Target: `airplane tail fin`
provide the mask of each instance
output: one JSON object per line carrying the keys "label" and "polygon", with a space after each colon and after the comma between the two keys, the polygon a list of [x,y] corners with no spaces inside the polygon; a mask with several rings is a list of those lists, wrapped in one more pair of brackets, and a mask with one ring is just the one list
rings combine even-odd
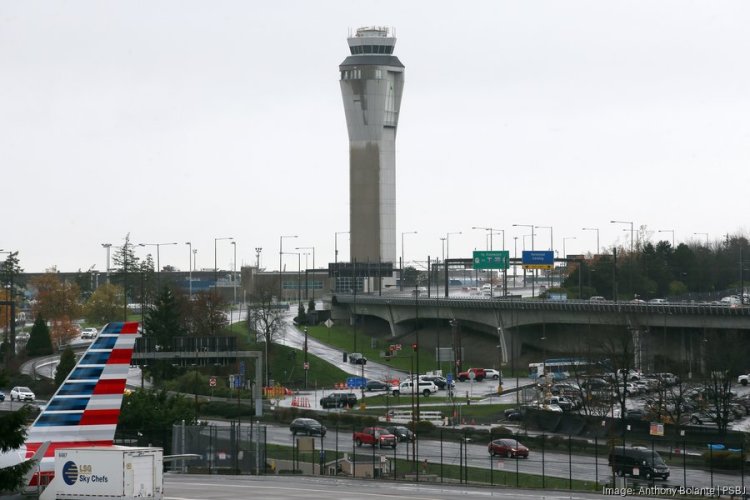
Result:
{"label": "airplane tail fin", "polygon": [[45,453],[46,457],[54,456],[55,450],[61,447],[88,446],[110,446],[113,442],[133,351],[138,332],[138,322],[117,322],[107,324],[81,358],[29,429],[27,443],[27,457],[35,453],[45,441],[49,441],[50,445]]}

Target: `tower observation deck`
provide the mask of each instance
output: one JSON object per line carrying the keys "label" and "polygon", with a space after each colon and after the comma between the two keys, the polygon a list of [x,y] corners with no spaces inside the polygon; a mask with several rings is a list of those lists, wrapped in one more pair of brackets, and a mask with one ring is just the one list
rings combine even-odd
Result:
{"label": "tower observation deck", "polygon": [[397,263],[396,228],[395,141],[404,82],[404,66],[393,53],[396,40],[388,28],[378,27],[358,28],[354,35],[347,39],[351,54],[340,65],[340,81],[349,139],[350,165],[350,257],[360,262],[388,262]]}

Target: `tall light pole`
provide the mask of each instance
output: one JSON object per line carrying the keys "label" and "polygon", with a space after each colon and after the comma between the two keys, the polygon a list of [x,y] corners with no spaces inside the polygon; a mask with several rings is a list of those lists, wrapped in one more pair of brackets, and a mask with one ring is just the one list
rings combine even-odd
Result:
{"label": "tall light pole", "polygon": [[403,291],[403,287],[404,277],[403,273],[405,266],[404,242],[404,236],[407,234],[418,234],[418,231],[409,231],[405,232],[401,232],[401,271],[399,279],[400,286],[400,290]]}
{"label": "tall light pole", "polygon": [[[295,247],[295,250],[312,250],[312,261],[313,269],[315,269],[315,247],[313,246],[307,246],[305,247]],[[310,255],[309,251],[308,253],[305,253],[305,255]],[[306,269],[307,267],[307,262],[306,264]]]}
{"label": "tall light pole", "polygon": [[232,273],[233,295],[233,307],[236,306],[237,300],[237,289],[236,284],[237,280],[236,271],[236,247],[237,249],[236,241],[232,240],[231,244],[233,247],[233,264]]}
{"label": "tall light pole", "polygon": [[214,263],[214,293],[217,294],[218,292],[218,274],[217,251],[217,242],[221,240],[233,240],[233,237],[222,237],[218,238],[214,238],[215,245],[214,246],[214,258],[215,256]]}
{"label": "tall light pole", "polygon": [[260,256],[262,251],[262,247],[255,247],[256,257],[256,267],[259,271],[260,267]]}
{"label": "tall light pole", "polygon": [[600,254],[599,235],[599,228],[591,228],[585,227],[581,229],[583,230],[596,231],[596,235],[597,249],[596,254],[598,255]]}
{"label": "tall light pole", "polygon": [[674,239],[675,237],[675,231],[674,229],[668,230],[657,230],[658,233],[666,232],[671,233],[671,239],[672,249],[674,249],[675,243]]}
{"label": "tall light pole", "polygon": [[[312,259],[313,271],[316,269],[315,264],[315,246],[308,246],[306,247],[296,247],[295,250],[312,250]],[[306,299],[307,301],[308,279],[308,273],[307,256],[310,253],[305,253],[306,259]],[[314,301],[315,286],[311,289],[313,290],[312,295]]]}
{"label": "tall light pole", "polygon": [[450,258],[449,254],[449,250],[450,236],[453,235],[460,235],[463,233],[460,231],[456,232],[450,232],[446,233],[446,258],[448,259]]}
{"label": "tall light pole", "polygon": [[283,278],[282,259],[283,253],[284,255],[283,248],[283,238],[297,238],[297,235],[280,235],[279,256],[279,295],[278,299],[280,303],[283,298]]}
{"label": "tall light pole", "polygon": [[198,249],[196,248],[197,249],[193,249],[193,269],[196,270],[197,268],[197,257]]}
{"label": "tall light pole", "polygon": [[693,235],[701,235],[705,236],[706,240],[706,247],[710,246],[709,245],[709,234],[706,232],[694,232]]}
{"label": "tall light pole", "polygon": [[161,271],[160,264],[160,246],[175,245],[179,244],[176,242],[170,242],[166,243],[140,243],[137,245],[142,247],[151,246],[155,246],[157,251],[157,289],[160,289],[160,275]]}
{"label": "tall light pole", "polygon": [[633,237],[634,233],[634,223],[631,221],[621,221],[611,220],[610,223],[615,224],[629,224],[630,226],[631,239],[630,252],[632,256],[634,249]]}
{"label": "tall light pole", "polygon": [[101,244],[106,250],[107,259],[106,272],[107,284],[110,284],[110,251],[112,244],[110,243],[103,243]]}
{"label": "tall light pole", "polygon": [[192,244],[193,243],[189,242],[184,243],[189,246],[189,296],[192,300],[192,272],[193,268],[192,265],[193,255]]}
{"label": "tall light pole", "polygon": [[554,252],[553,239],[553,227],[551,226],[534,226],[535,228],[542,229],[549,229],[550,231],[550,251]]}
{"label": "tall light pole", "polygon": [[[567,268],[568,266],[566,248],[566,240],[574,239],[578,239],[574,236],[570,236],[568,237],[563,237],[562,239],[563,249],[563,253],[562,258],[565,259],[564,266],[565,264],[565,272],[567,278]],[[560,285],[558,286],[562,287],[563,285],[562,273],[561,271],[560,278]],[[580,273],[581,272],[580,265],[579,268],[578,272]]]}
{"label": "tall light pole", "polygon": [[[531,232],[531,238],[532,252],[534,249],[534,225],[528,224],[513,224],[512,227],[525,227],[530,228]],[[532,297],[536,296],[535,295],[535,287],[536,269],[532,276]],[[524,250],[525,248],[525,236],[524,237]],[[524,282],[526,274],[524,270]]]}
{"label": "tall light pole", "polygon": [[335,261],[333,262],[337,263],[338,261],[338,246],[337,242],[339,233],[340,234],[350,234],[350,231],[342,231],[338,232],[335,232]]}
{"label": "tall light pole", "polygon": [[302,252],[284,252],[284,254],[289,255],[298,255],[298,274],[297,278],[298,298],[298,309],[301,305],[301,258]]}

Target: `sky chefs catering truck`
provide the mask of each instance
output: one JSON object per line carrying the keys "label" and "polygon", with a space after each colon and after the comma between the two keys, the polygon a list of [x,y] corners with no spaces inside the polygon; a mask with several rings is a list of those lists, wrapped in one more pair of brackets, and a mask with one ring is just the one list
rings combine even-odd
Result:
{"label": "sky chefs catering truck", "polygon": [[68,500],[90,498],[127,500],[134,499],[150,499],[159,500],[163,498],[163,452],[161,448],[112,446],[108,447],[62,448],[55,451],[55,475],[53,481],[40,498],[41,500],[52,499]]}

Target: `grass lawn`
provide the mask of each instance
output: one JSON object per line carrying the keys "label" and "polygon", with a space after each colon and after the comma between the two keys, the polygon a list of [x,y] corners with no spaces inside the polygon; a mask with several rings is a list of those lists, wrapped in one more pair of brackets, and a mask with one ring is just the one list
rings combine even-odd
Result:
{"label": "grass lawn", "polygon": [[[389,359],[381,358],[381,353],[388,351],[389,345],[382,339],[375,339],[358,330],[356,332],[356,350],[354,345],[355,341],[355,329],[349,325],[335,325],[330,328],[323,325],[308,327],[308,335],[326,344],[347,352],[360,352],[369,360],[389,364],[396,369],[408,372],[412,370],[412,362],[416,363],[416,358],[413,356],[414,352],[409,344],[403,344],[401,350],[397,352],[395,357]],[[425,350],[418,351],[421,371],[424,371],[424,367],[434,367],[434,354]],[[375,346],[371,347],[374,339]]]}

